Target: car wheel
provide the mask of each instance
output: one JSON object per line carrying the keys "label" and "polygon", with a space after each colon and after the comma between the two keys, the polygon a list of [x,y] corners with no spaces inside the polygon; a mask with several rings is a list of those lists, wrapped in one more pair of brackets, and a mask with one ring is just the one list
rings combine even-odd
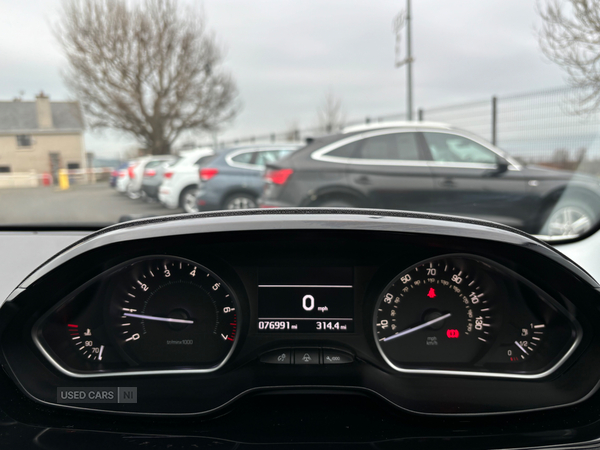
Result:
{"label": "car wheel", "polygon": [[140,198],[141,196],[141,194],[139,192],[133,191],[132,187],[132,183],[129,183],[126,189],[126,194],[130,199],[134,199],[135,200]]}
{"label": "car wheel", "polygon": [[224,204],[224,208],[229,210],[236,209],[246,209],[257,208],[257,203],[255,198],[249,195],[245,194],[236,194],[231,196],[226,200]]}
{"label": "car wheel", "polygon": [[566,199],[561,201],[551,209],[541,229],[540,234],[548,236],[580,236],[588,231],[596,224],[598,217],[598,212],[593,209],[590,205],[581,201],[573,199]]}
{"label": "car wheel", "polygon": [[187,188],[182,192],[180,204],[186,213],[195,213],[199,211],[196,200],[197,187],[192,186]]}

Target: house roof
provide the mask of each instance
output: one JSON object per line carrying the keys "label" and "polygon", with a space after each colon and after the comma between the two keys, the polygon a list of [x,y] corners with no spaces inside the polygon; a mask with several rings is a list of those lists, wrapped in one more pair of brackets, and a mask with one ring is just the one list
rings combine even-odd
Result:
{"label": "house roof", "polygon": [[41,129],[38,124],[37,118],[36,101],[27,102],[21,101],[0,101],[0,132],[20,132],[25,131],[29,132],[44,131],[83,131],[84,127],[84,122],[78,102],[50,102],[51,107],[53,127],[50,129]]}

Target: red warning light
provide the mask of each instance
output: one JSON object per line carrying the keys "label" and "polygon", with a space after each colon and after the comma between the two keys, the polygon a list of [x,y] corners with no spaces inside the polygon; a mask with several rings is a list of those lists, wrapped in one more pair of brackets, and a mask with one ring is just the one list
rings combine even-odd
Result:
{"label": "red warning light", "polygon": [[428,293],[427,296],[431,298],[437,297],[436,296],[434,288],[430,288]]}
{"label": "red warning light", "polygon": [[447,332],[447,337],[450,338],[458,338],[459,336],[459,331],[455,329],[448,329]]}

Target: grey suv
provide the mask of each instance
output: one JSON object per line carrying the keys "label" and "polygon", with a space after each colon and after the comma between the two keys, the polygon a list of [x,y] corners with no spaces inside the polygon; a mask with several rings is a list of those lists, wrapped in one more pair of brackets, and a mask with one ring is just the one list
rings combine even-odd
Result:
{"label": "grey suv", "polygon": [[444,124],[421,122],[406,122],[357,126],[343,133],[321,138],[290,156],[267,166],[264,191],[260,202],[262,207],[330,206],[385,208],[469,216],[500,222],[529,232],[547,235],[578,236],[591,229],[600,218],[600,186],[597,179],[568,172],[523,165],[496,147],[478,137]]}

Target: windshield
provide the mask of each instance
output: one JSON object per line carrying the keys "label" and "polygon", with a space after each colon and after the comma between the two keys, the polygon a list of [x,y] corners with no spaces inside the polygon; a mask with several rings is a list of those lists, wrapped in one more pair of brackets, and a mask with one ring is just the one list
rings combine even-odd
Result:
{"label": "windshield", "polygon": [[600,26],[593,1],[530,2],[500,0],[456,2],[419,1],[295,2],[267,0],[259,7],[241,0],[220,1],[124,0],[36,0],[18,3],[0,0],[0,219],[2,227],[106,225],[133,218],[245,208],[370,208],[446,214],[496,222],[551,240],[573,239],[594,233],[600,221],[600,72],[596,62],[600,53]]}

